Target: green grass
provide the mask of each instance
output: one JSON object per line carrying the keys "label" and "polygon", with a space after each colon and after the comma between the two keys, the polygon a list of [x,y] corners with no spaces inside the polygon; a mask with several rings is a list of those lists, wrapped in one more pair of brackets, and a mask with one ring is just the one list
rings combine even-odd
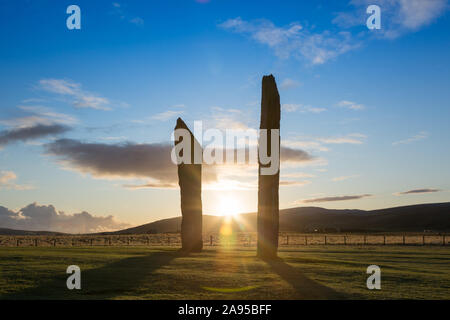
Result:
{"label": "green grass", "polygon": [[[280,249],[280,261],[269,263],[256,259],[254,249],[231,249],[209,248],[198,254],[183,257],[173,248],[117,247],[38,247],[0,248],[0,299],[337,299],[450,299],[450,247],[342,246],[313,246],[294,249]],[[78,265],[82,271],[82,290],[69,291],[66,287],[66,268],[70,265]],[[367,290],[366,285],[366,267],[374,263],[381,267],[382,290]]]}

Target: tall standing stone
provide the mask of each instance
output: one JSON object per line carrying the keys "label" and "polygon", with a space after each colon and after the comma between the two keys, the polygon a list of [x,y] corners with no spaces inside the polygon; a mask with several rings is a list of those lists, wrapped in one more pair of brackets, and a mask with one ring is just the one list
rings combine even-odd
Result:
{"label": "tall standing stone", "polygon": [[[178,164],[178,175],[181,197],[181,203],[182,219],[181,228],[182,250],[186,252],[199,252],[203,249],[202,232],[202,211],[201,188],[202,164],[194,164],[194,156],[196,148],[201,151],[200,145],[192,133],[182,119],[178,117],[175,129],[184,129],[188,131],[190,135],[191,147],[191,162]],[[175,141],[175,145],[182,142],[182,138],[181,140]]]}
{"label": "tall standing stone", "polygon": [[[279,167],[275,175],[262,175],[260,169],[271,166],[262,164],[260,158],[259,162],[258,187],[258,205],[257,228],[258,234],[257,255],[264,259],[272,259],[277,257],[279,225]],[[280,99],[274,76],[263,76],[262,85],[261,116],[260,129],[267,129],[267,148],[269,155],[271,148],[271,129],[280,129],[280,116],[281,112]],[[276,150],[272,150],[272,152],[278,152],[276,156],[279,157],[280,153],[280,149]],[[261,149],[261,139],[259,147]]]}

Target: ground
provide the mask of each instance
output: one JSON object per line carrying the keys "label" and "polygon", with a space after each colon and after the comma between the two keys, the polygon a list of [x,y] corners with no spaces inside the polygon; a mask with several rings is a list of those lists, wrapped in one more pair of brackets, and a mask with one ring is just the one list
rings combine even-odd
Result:
{"label": "ground", "polygon": [[[163,247],[8,247],[0,248],[0,299],[450,299],[450,247],[438,246],[317,246],[303,247],[295,248],[282,248],[279,253],[280,259],[272,262],[264,262],[255,257],[255,250],[251,248],[208,248],[201,253],[187,256],[180,255],[175,248]],[[81,269],[82,289],[70,291],[66,287],[66,268],[70,265],[78,265]],[[373,263],[381,268],[381,290],[368,290],[366,286],[366,268]]]}

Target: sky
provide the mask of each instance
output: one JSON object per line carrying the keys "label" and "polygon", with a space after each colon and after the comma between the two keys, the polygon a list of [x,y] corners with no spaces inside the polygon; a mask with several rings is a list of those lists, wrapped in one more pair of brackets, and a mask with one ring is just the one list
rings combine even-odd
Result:
{"label": "sky", "polygon": [[[96,1],[1,1],[0,8],[0,227],[36,230],[48,229],[67,232],[91,232],[117,229],[181,215],[175,165],[170,162],[171,136],[177,117],[182,117],[190,127],[201,120],[205,129],[259,128],[261,81],[263,75],[274,74],[282,103],[281,136],[282,155],[280,177],[280,207],[313,206],[336,208],[374,209],[421,203],[445,202],[449,200],[450,180],[449,118],[450,114],[450,29],[449,2],[444,0],[267,1],[208,0]],[[240,212],[255,212],[257,207],[257,165],[230,166],[203,171],[203,213],[219,215]],[[69,30],[66,25],[68,5],[78,4],[81,14],[81,29]],[[373,3],[381,8],[381,29],[368,29],[366,8]]]}

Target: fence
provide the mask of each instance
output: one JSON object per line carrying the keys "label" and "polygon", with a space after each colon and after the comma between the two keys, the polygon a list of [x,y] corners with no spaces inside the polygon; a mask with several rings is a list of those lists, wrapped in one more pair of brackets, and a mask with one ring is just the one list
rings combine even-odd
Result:
{"label": "fence", "polygon": [[[127,235],[107,236],[103,235],[63,236],[0,236],[0,247],[20,247],[93,246],[166,246],[181,247],[181,237],[179,233],[172,233],[169,234]],[[435,234],[428,235],[418,234],[407,234],[403,235],[393,234],[386,235],[374,234],[357,235],[355,234],[314,234],[280,233],[279,238],[279,247],[290,247],[316,245],[444,245],[448,245],[449,238],[447,235]],[[239,247],[255,247],[257,242],[257,237],[256,233],[236,233],[229,236],[223,236],[219,234],[206,234],[203,236],[204,246],[208,247],[221,246],[230,247],[234,246]]]}

